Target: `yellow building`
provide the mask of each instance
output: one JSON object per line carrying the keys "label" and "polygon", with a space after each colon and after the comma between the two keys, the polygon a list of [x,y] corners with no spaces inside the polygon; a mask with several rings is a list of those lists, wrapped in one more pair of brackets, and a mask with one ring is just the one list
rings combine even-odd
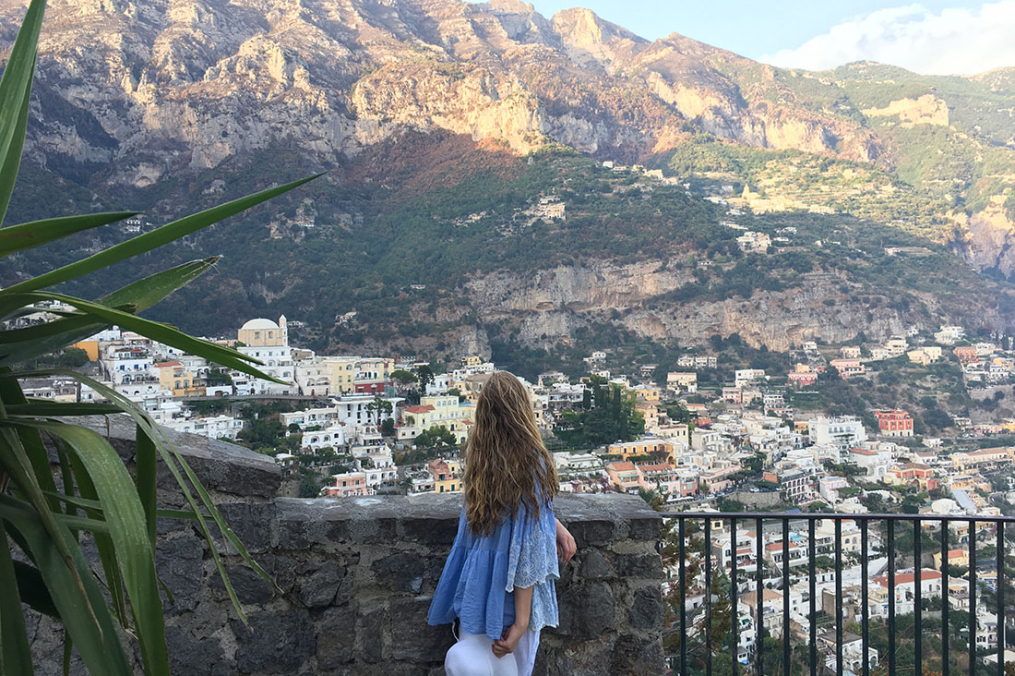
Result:
{"label": "yellow building", "polygon": [[632,390],[638,399],[648,402],[656,403],[660,401],[661,397],[661,391],[658,387],[646,385],[639,385],[632,388]]}
{"label": "yellow building", "polygon": [[332,392],[340,394],[382,394],[385,389],[385,385],[390,382],[392,373],[394,369],[394,361],[388,358],[372,357],[339,356],[325,358],[324,365],[330,376],[330,381]]}
{"label": "yellow building", "polygon": [[359,359],[356,357],[330,357],[325,360],[331,376],[331,383],[332,391],[342,394],[349,394],[355,392],[355,382]]}
{"label": "yellow building", "polygon": [[282,314],[277,324],[269,319],[259,318],[248,321],[238,330],[238,341],[250,347],[280,347],[288,345],[288,338],[286,318]]}
{"label": "yellow building", "polygon": [[469,402],[459,403],[458,397],[454,395],[421,396],[420,405],[405,407],[403,417],[403,431],[399,434],[399,438],[412,439],[424,431],[444,425],[454,435],[458,443],[463,443],[468,435],[468,431],[474,420],[475,406]]}
{"label": "yellow building", "polygon": [[606,452],[611,455],[620,455],[625,461],[634,456],[645,456],[655,453],[663,452],[667,454],[667,462],[672,465],[677,464],[674,455],[674,448],[673,443],[660,439],[647,439],[635,441],[609,445]]}
{"label": "yellow building", "polygon": [[640,399],[635,402],[635,411],[642,414],[645,422],[645,430],[651,432],[657,430],[659,426],[659,418],[660,416],[658,404],[654,402],[645,401]]}
{"label": "yellow building", "polygon": [[89,361],[99,361],[99,342],[95,340],[85,340],[73,344],[72,347],[78,348],[86,352]]}
{"label": "yellow building", "polygon": [[157,372],[160,384],[160,389],[172,392],[174,397],[202,396],[205,391],[205,387],[195,384],[196,376],[190,372],[178,361],[169,361],[155,364],[153,368]]}
{"label": "yellow building", "polygon": [[[947,552],[948,557],[947,562],[950,567],[961,567],[968,568],[969,562],[967,551],[964,549],[952,549]],[[941,571],[942,557],[940,552],[934,554],[934,565],[937,570]]]}

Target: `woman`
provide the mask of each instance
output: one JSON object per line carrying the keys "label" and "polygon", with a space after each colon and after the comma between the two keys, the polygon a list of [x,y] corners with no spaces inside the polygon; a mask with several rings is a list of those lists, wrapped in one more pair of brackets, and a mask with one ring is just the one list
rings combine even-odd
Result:
{"label": "woman", "polygon": [[575,540],[553,515],[552,500],[558,490],[558,479],[551,457],[542,442],[528,394],[518,378],[507,372],[495,372],[486,383],[477,402],[476,419],[465,447],[464,502],[457,535],[429,609],[428,622],[433,625],[459,621],[458,643],[449,650],[444,664],[448,676],[492,675],[497,676],[531,675],[542,626],[556,626],[558,617],[554,580],[559,578],[557,555],[566,564],[575,553]]}

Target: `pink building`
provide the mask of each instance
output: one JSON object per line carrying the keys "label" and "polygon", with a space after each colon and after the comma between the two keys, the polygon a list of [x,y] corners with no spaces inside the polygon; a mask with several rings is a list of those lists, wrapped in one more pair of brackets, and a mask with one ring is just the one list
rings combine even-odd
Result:
{"label": "pink building", "polygon": [[326,497],[339,497],[362,496],[372,495],[373,491],[367,485],[365,472],[348,472],[343,474],[334,475],[335,485],[326,487],[322,489],[322,494]]}
{"label": "pink building", "polygon": [[852,377],[865,374],[865,365],[858,359],[834,359],[829,364],[837,370],[841,378],[847,380]]}
{"label": "pink building", "polygon": [[606,468],[611,484],[622,492],[631,493],[635,493],[640,489],[644,489],[648,490],[650,488],[639,469],[631,462],[623,461],[608,464]]}

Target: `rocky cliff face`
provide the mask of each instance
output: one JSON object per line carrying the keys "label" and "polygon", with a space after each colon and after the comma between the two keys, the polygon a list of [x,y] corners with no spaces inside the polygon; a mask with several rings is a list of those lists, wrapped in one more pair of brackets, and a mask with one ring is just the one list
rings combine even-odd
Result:
{"label": "rocky cliff face", "polygon": [[[451,0],[400,0],[377,4],[360,0],[68,0],[50,4],[40,50],[38,104],[28,146],[29,157],[41,164],[117,165],[101,173],[105,183],[145,188],[175,171],[198,172],[280,141],[290,142],[321,165],[333,164],[405,129],[443,130],[501,142],[522,154],[553,140],[599,156],[639,159],[672,145],[684,128],[696,128],[757,147],[792,148],[867,160],[878,156],[878,141],[859,125],[799,107],[773,104],[723,74],[720,64],[743,66],[752,62],[676,35],[651,43],[582,9],[566,10],[547,21],[527,4],[505,0],[480,5]],[[0,44],[9,44],[25,3],[21,0],[2,0]]]}
{"label": "rocky cliff face", "polygon": [[999,204],[993,204],[986,209],[969,217],[960,217],[957,224],[958,239],[955,243],[955,248],[971,264],[979,269],[994,269],[1009,278],[1015,271],[1015,253],[1012,248],[1015,243],[1015,225]]}
{"label": "rocky cliff face", "polygon": [[[702,132],[748,147],[801,151],[890,167],[900,154],[880,138],[882,124],[953,126],[953,100],[926,94],[861,106],[847,97],[841,83],[901,78],[897,69],[862,64],[831,74],[800,74],[769,67],[675,34],[650,42],[581,8],[544,18],[525,2],[498,0],[482,4],[451,0],[52,0],[44,26],[25,162],[45,176],[83,187],[82,210],[101,203],[150,206],[159,216],[186,210],[207,196],[224,198],[283,176],[278,167],[333,168],[324,193],[272,218],[267,239],[259,240],[251,227],[242,241],[263,263],[277,242],[287,238],[310,213],[330,229],[328,246],[345,247],[344,233],[368,231],[398,198],[411,201],[462,182],[470,173],[520,174],[518,156],[555,142],[600,159],[645,163]],[[483,322],[504,322],[520,342],[537,347],[571,339],[575,331],[607,322],[649,339],[677,338],[692,345],[715,333],[737,333],[752,344],[782,350],[806,339],[848,340],[860,330],[875,338],[955,314],[931,295],[920,298],[932,313],[865,307],[848,296],[840,279],[817,279],[803,288],[721,300],[669,301],[666,296],[689,282],[690,274],[650,247],[637,251],[643,262],[624,266],[611,262],[608,241],[601,259],[527,274],[487,271],[467,284],[470,306],[443,324],[459,323],[457,334],[442,336],[461,351],[485,353],[490,348]],[[1015,272],[1011,223],[989,210],[960,223],[958,248],[974,266]],[[292,252],[288,269],[265,269],[255,281],[237,273],[225,285],[252,308],[281,301],[311,303],[321,290],[301,278]],[[0,51],[11,45],[27,0],[0,0]],[[976,81],[993,92],[1011,89],[1011,72],[998,70]],[[992,327],[1010,323],[989,305],[971,312]],[[440,232],[440,241],[453,249],[456,235]],[[547,193],[568,191],[566,181],[547,189]],[[358,239],[356,255],[374,247]],[[470,215],[487,213],[479,199]],[[316,245],[314,258],[331,256]],[[220,180],[208,185],[209,169]],[[419,312],[421,325],[434,318]]]}
{"label": "rocky cliff face", "polygon": [[[561,342],[568,343],[577,328],[614,323],[648,340],[677,339],[681,345],[703,345],[714,335],[738,334],[748,345],[782,351],[799,346],[802,341],[820,339],[834,343],[851,341],[861,330],[872,339],[883,339],[905,332],[906,328],[935,329],[943,317],[959,316],[931,292],[917,295],[922,307],[915,304],[903,310],[886,301],[873,306],[854,297],[847,278],[830,274],[810,274],[801,287],[779,292],[756,292],[749,298],[705,299],[682,303],[667,299],[666,294],[693,280],[689,271],[659,262],[623,266],[603,263],[559,267],[526,276],[504,273],[486,276],[468,284],[473,308],[482,323],[493,322],[517,331],[519,340],[528,345],[547,348]],[[1000,311],[987,305],[982,308],[981,321],[999,327],[1015,328]]]}

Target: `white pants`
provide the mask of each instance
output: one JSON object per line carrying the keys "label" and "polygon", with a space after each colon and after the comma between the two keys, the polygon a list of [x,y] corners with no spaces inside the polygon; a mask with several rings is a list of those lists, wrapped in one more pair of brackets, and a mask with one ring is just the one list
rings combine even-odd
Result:
{"label": "white pants", "polygon": [[496,657],[492,650],[493,641],[485,635],[479,635],[462,632],[456,644],[448,650],[445,660],[445,671],[447,676],[531,676],[534,664],[540,636],[539,632],[527,631],[520,640],[514,652],[501,658]]}

